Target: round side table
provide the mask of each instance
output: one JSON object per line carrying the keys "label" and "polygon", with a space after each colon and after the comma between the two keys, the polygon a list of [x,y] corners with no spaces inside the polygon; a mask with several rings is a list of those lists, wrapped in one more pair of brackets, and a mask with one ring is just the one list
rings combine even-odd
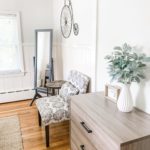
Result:
{"label": "round side table", "polygon": [[55,95],[55,90],[57,90],[59,95],[59,91],[63,84],[67,81],[61,80],[56,80],[54,81],[48,82],[46,85],[47,88],[52,90],[52,95]]}

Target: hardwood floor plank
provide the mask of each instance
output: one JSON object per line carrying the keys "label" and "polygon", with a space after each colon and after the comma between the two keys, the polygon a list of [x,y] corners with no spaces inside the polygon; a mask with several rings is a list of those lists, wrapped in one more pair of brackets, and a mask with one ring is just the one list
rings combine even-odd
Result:
{"label": "hardwood floor plank", "polygon": [[34,104],[31,108],[29,105],[30,101],[28,100],[25,101],[15,102],[3,104],[0,104],[0,118],[3,117],[17,115],[19,116],[20,123],[23,141],[24,150],[70,150],[69,130],[69,121],[67,121],[57,124],[52,124],[50,127],[50,136],[51,144],[50,148],[46,148],[45,143],[45,136],[44,129],[38,126],[38,116],[36,107]]}

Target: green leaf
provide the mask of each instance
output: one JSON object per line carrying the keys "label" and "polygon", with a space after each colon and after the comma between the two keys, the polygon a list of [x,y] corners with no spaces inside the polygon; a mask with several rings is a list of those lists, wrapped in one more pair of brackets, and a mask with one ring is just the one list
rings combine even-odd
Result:
{"label": "green leaf", "polygon": [[145,76],[142,74],[137,74],[140,78],[145,79]]}
{"label": "green leaf", "polygon": [[135,77],[135,81],[139,83],[140,81],[141,80],[137,77]]}
{"label": "green leaf", "polygon": [[123,46],[123,50],[126,51],[130,51],[132,49],[131,46],[130,46],[126,43],[124,43]]}
{"label": "green leaf", "polygon": [[147,65],[145,64],[140,63],[139,66],[140,67],[145,67]]}
{"label": "green leaf", "polygon": [[111,57],[112,56],[109,55],[105,56],[104,60],[105,59],[111,59]]}
{"label": "green leaf", "polygon": [[122,50],[122,48],[118,46],[114,47],[114,50]]}
{"label": "green leaf", "polygon": [[133,51],[133,48],[129,45],[126,43],[121,47],[118,46],[114,48],[115,52],[114,50],[110,55],[108,55],[104,58],[108,60],[108,72],[111,77],[112,81],[115,80],[119,81],[119,82],[131,84],[129,83],[133,82],[140,82],[140,79],[145,79],[144,70],[144,69],[146,66],[147,65],[143,62],[150,62],[150,57],[146,57],[146,55],[142,53],[143,54],[138,54]]}

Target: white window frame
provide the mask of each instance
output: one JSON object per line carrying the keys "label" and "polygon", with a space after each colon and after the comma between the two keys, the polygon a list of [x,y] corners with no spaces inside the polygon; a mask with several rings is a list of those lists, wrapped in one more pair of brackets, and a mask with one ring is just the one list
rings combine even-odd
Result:
{"label": "white window frame", "polygon": [[17,18],[18,36],[18,50],[19,48],[18,52],[19,56],[20,67],[20,71],[14,71],[16,70],[12,71],[0,71],[0,77],[4,77],[15,76],[23,76],[25,75],[24,62],[23,48],[22,39],[22,33],[21,24],[20,13],[18,12],[13,12],[8,11],[4,12],[0,12],[0,15],[7,15],[5,16],[10,15],[15,15]]}

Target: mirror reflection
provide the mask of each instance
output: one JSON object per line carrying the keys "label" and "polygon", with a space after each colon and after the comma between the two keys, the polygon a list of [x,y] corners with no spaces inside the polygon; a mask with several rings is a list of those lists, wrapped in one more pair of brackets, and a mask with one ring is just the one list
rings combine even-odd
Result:
{"label": "mirror reflection", "polygon": [[41,93],[48,93],[48,89],[46,87],[46,83],[54,80],[53,69],[52,49],[53,34],[53,30],[51,29],[41,29],[39,30],[35,30],[35,34],[36,44],[34,62],[34,80],[35,94],[32,101],[30,105],[31,106],[35,99],[41,97]]}
{"label": "mirror reflection", "polygon": [[51,43],[52,39],[51,40],[52,36],[52,31],[48,30],[37,30],[36,33],[37,31],[36,37],[37,35],[36,50],[36,54],[37,54],[36,58],[37,64],[36,63],[37,67],[37,78],[36,78],[37,80],[36,87],[45,87],[46,83],[51,80],[51,66],[52,66],[51,62],[52,56],[52,51],[51,49],[52,45],[52,41]]}

